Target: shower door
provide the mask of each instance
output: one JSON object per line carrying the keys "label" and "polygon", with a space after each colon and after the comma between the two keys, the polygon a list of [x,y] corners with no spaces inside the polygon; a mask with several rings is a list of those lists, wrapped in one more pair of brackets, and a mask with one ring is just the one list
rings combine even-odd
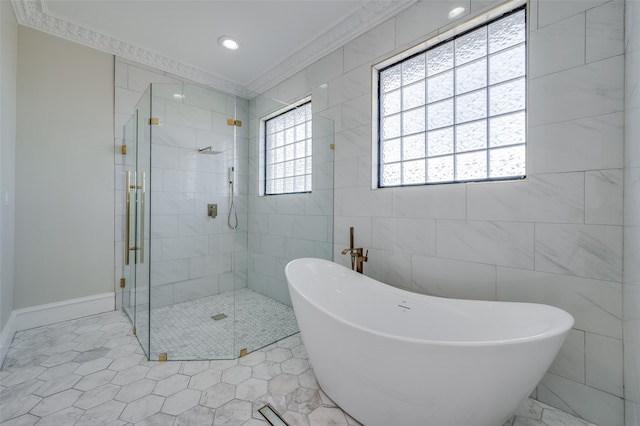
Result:
{"label": "shower door", "polygon": [[123,306],[133,324],[133,330],[146,354],[149,356],[149,302],[150,298],[149,283],[149,228],[150,214],[149,203],[150,165],[150,87],[138,103],[134,114],[125,126],[124,135],[124,144],[126,148],[124,178],[125,209],[124,226],[124,246],[123,275],[124,279],[123,298]]}
{"label": "shower door", "polygon": [[[135,173],[135,155],[123,155],[124,169],[122,172],[120,181],[117,186],[118,191],[122,191],[121,201],[124,206],[123,228],[121,238],[118,240],[122,242],[130,241],[132,236],[131,224],[136,223],[135,218],[136,210],[131,208],[131,194],[130,189],[132,172]],[[123,244],[122,276],[121,280],[122,294],[122,305],[133,324],[135,320],[135,271],[130,265],[130,259],[125,258]],[[123,136],[124,153],[128,149],[131,153],[135,153],[137,136],[137,110],[127,122],[124,127]]]}

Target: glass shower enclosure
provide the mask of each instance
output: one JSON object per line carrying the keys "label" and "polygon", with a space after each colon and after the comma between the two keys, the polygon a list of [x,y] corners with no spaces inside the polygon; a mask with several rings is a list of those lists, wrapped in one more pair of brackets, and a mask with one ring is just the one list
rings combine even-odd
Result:
{"label": "glass shower enclosure", "polygon": [[[291,204],[302,207],[298,218],[287,204],[287,198],[260,197],[258,193],[257,147],[258,137],[251,129],[257,126],[261,109],[274,103],[258,99],[251,101],[194,84],[151,84],[136,105],[135,111],[124,127],[125,156],[122,179],[123,230],[122,305],[132,322],[134,331],[149,360],[233,359],[298,332],[283,271],[288,260],[309,255],[332,259],[332,189],[333,151],[323,150],[317,172],[331,170],[331,179],[318,175],[318,189]],[[332,121],[318,117],[313,128],[327,148],[333,133]],[[304,208],[326,210],[320,221],[318,211],[306,216]],[[303,235],[294,236],[292,227],[281,223],[299,226]],[[319,223],[323,229],[313,232],[308,230]],[[273,244],[282,251],[273,253]]]}

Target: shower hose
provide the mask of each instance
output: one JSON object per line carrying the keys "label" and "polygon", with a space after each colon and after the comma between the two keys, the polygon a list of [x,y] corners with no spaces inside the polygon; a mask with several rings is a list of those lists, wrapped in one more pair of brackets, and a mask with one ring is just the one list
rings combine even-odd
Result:
{"label": "shower hose", "polygon": [[231,199],[228,214],[228,226],[232,229],[236,229],[238,225],[238,220],[237,213],[234,202],[234,169],[235,168],[231,167],[230,172],[229,187],[230,185],[230,195]]}

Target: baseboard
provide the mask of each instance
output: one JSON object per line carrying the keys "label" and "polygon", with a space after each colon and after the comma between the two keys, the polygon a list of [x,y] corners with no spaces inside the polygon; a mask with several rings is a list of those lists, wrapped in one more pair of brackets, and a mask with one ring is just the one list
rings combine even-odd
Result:
{"label": "baseboard", "polygon": [[15,332],[83,317],[95,314],[112,311],[115,309],[115,292],[110,292],[101,294],[24,308],[13,310],[9,319],[1,331],[0,336],[0,367],[4,361],[14,336]]}
{"label": "baseboard", "polygon": [[15,316],[15,331],[19,331],[83,317],[96,314],[115,310],[115,292],[110,292],[79,298],[73,299],[14,310]]}
{"label": "baseboard", "polygon": [[0,336],[0,365],[1,367],[7,354],[16,330],[15,329],[15,311],[12,312],[7,322],[1,331]]}

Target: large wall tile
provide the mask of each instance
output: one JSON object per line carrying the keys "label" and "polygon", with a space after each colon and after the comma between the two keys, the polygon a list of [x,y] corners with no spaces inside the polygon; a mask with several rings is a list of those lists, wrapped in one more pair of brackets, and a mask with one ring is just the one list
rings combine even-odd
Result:
{"label": "large wall tile", "polygon": [[538,399],[562,410],[600,425],[615,426],[624,426],[623,399],[591,387],[574,382],[552,374],[546,374],[538,386]]}
{"label": "large wall tile", "polygon": [[182,259],[209,255],[209,240],[207,236],[193,236],[189,237],[185,237],[167,238],[162,240],[162,260]]}
{"label": "large wall tile", "polygon": [[434,256],[436,247],[435,232],[436,229],[435,220],[427,219],[391,218],[378,218],[374,217],[372,221],[372,248],[415,254],[429,255]]}
{"label": "large wall tile", "polygon": [[173,298],[175,303],[181,303],[189,300],[193,300],[214,295],[220,292],[218,284],[218,275],[210,276],[186,281],[173,284],[174,295]]}
{"label": "large wall tile", "polygon": [[370,248],[372,245],[372,224],[373,218],[365,216],[339,216],[334,219],[334,243],[344,248],[349,248],[350,236],[350,227],[354,227],[354,246],[359,247]]}
{"label": "large wall tile", "polygon": [[333,106],[340,105],[352,99],[354,99],[371,92],[371,65],[367,63],[351,70],[345,73],[339,77],[329,82],[329,106]]}
{"label": "large wall tile", "polygon": [[579,14],[564,20],[556,22],[541,29],[530,33],[530,40],[529,45],[530,55],[537,60],[529,61],[529,72],[530,78],[534,78],[583,65],[585,61],[585,19],[584,14]]}
{"label": "large wall tile", "polygon": [[151,265],[150,272],[151,282],[155,285],[161,285],[185,280],[189,278],[189,259],[181,259],[177,260],[158,262],[153,262]]}
{"label": "large wall tile", "polygon": [[322,215],[329,216],[329,221],[333,213],[333,189],[318,189],[313,191],[313,195],[304,199],[304,213],[307,215]]}
{"label": "large wall tile", "polygon": [[[132,91],[125,88],[115,87],[115,112],[124,114],[130,116],[134,113],[136,106],[140,100],[141,94],[137,92]],[[115,133],[116,136],[122,133],[117,131]]]}
{"label": "large wall tile", "polygon": [[223,254],[209,255],[198,257],[189,257],[189,277],[191,279],[209,276],[213,276],[232,271],[232,253],[225,253]]}
{"label": "large wall tile", "polygon": [[392,189],[393,193],[393,216],[400,217],[405,217],[443,219],[466,219],[466,201],[467,185],[432,185],[434,186],[410,187]]}
{"label": "large wall tile", "polygon": [[494,220],[528,222],[577,223],[584,223],[584,173],[561,173],[555,174],[535,175],[521,181],[513,181],[471,185],[467,188],[467,218],[474,220]]}
{"label": "large wall tile", "polygon": [[622,227],[618,226],[594,225],[576,225],[536,224],[535,235],[535,270],[618,282],[622,282]]}
{"label": "large wall tile", "polygon": [[151,230],[151,238],[159,238],[174,237],[178,236],[178,215],[152,215],[154,224]]}
{"label": "large wall tile", "polygon": [[[368,262],[364,263],[363,268],[367,275],[377,280],[390,285],[407,289],[411,287],[411,257],[405,253],[378,249],[370,249],[368,256]],[[343,265],[350,267],[350,260]]]}
{"label": "large wall tile", "polygon": [[[153,313],[153,308],[172,305],[174,302],[173,298],[174,294],[173,284],[168,284],[164,285],[155,286],[151,288],[151,293],[149,297],[152,310]],[[141,299],[137,296],[136,300],[144,300],[146,299]]]}
{"label": "large wall tile", "polygon": [[219,92],[214,92],[210,89],[195,85],[187,84],[183,86],[183,91],[184,97],[182,101],[186,104],[214,112],[225,114],[232,114],[236,111],[228,109],[229,100],[235,101],[234,96]]}
{"label": "large wall tile", "polygon": [[211,111],[175,102],[166,102],[166,118],[167,122],[181,125],[187,127],[205,130],[212,130],[212,115]]}
{"label": "large wall tile", "polygon": [[391,19],[378,26],[348,43],[344,47],[344,70],[347,72],[393,50],[395,46],[395,19]]}
{"label": "large wall tile", "polygon": [[438,220],[436,232],[437,237],[436,254],[439,257],[527,269],[533,269],[534,261],[534,223],[529,223]]}
{"label": "large wall tile", "polygon": [[366,125],[358,127],[337,133],[336,132],[335,139],[336,148],[335,157],[336,161],[342,160],[348,158],[358,157],[369,153],[371,149],[371,141],[370,137],[371,133],[371,127]]}
{"label": "large wall tile", "polygon": [[350,157],[344,159],[336,160],[334,164],[334,170],[335,188],[343,188],[361,186],[363,186],[358,184],[358,157]]}
{"label": "large wall tile", "polygon": [[411,288],[415,291],[436,296],[465,299],[490,300],[496,300],[496,266],[470,262],[458,261],[426,256],[413,255],[411,263]]}
{"label": "large wall tile", "polygon": [[372,107],[370,94],[358,97],[346,102],[342,104],[343,114],[343,130],[344,130],[365,125],[370,125],[371,121],[371,113]]}
{"label": "large wall tile", "polygon": [[586,384],[593,387],[615,395],[621,397],[623,396],[623,347],[622,340],[594,334],[590,333],[586,333],[585,345],[586,361]]}
{"label": "large wall tile", "polygon": [[617,55],[624,54],[624,16],[625,2],[622,0],[614,0],[601,6],[591,9],[586,12],[586,61],[591,62]]}
{"label": "large wall tile", "polygon": [[371,190],[367,188],[344,188],[342,191],[343,200],[342,201],[342,214],[348,216],[365,216],[369,215],[374,216],[392,216],[392,208],[393,192],[388,190]]}
{"label": "large wall tile", "polygon": [[622,287],[619,283],[582,278],[518,269],[498,267],[497,290],[498,300],[541,303],[552,305],[564,309],[574,316],[576,329],[618,338],[622,338]]}
{"label": "large wall tile", "polygon": [[637,51],[640,47],[640,27],[638,24],[640,21],[640,5],[634,1],[625,1],[625,47],[626,53]]}
{"label": "large wall tile", "polygon": [[284,258],[287,260],[292,260],[297,258],[308,257],[317,257],[316,248],[316,242],[309,240],[294,238],[287,238],[285,241],[285,254]]}
{"label": "large wall tile", "polygon": [[549,370],[550,373],[581,383],[585,383],[585,332],[579,330],[571,329],[564,343]]}
{"label": "large wall tile", "polygon": [[621,168],[623,164],[624,138],[624,116],[622,112],[538,126],[529,127],[528,140],[528,169],[531,174]]}
{"label": "large wall tile", "polygon": [[538,27],[541,28],[556,22],[606,3],[608,0],[540,0],[538,7]]}
{"label": "large wall tile", "polygon": [[[628,342],[625,337],[624,348],[624,361],[625,383],[625,398],[627,399],[626,403],[633,402],[640,405],[640,344],[632,342]],[[630,423],[631,425],[635,425],[637,423]]]}
{"label": "large wall tile", "polygon": [[640,404],[632,401],[625,400],[625,426],[634,426],[640,424]]}
{"label": "large wall tile", "polygon": [[585,172],[585,223],[592,224],[623,225],[623,171],[619,169],[617,170],[604,170]]}
{"label": "large wall tile", "polygon": [[640,194],[637,190],[640,186],[640,167],[626,167],[624,171],[625,198],[624,201],[624,225],[633,227],[640,226]]}
{"label": "large wall tile", "polygon": [[141,93],[145,92],[149,86],[149,82],[166,84],[169,83],[175,84],[181,82],[178,80],[151,70],[129,64],[127,67],[128,71],[127,88],[134,91]]}
{"label": "large wall tile", "polygon": [[307,95],[307,89],[306,72],[304,71],[300,71],[278,85],[278,99],[287,102],[295,102],[303,98]]}
{"label": "large wall tile", "polygon": [[529,125],[534,126],[623,111],[624,88],[623,81],[621,77],[624,64],[624,58],[622,55],[531,80],[529,86]]}
{"label": "large wall tile", "polygon": [[153,208],[154,214],[194,214],[195,210],[195,199],[191,194],[183,193],[159,192],[153,194]]}
{"label": "large wall tile", "polygon": [[293,217],[293,221],[288,223],[292,228],[292,234],[298,238],[316,241],[327,241],[327,235],[328,217],[323,215],[297,215]]}
{"label": "large wall tile", "polygon": [[[307,74],[306,79],[309,89],[315,89],[331,80],[340,76],[343,74],[343,50],[340,48],[329,54],[307,67],[306,72]],[[316,104],[316,98],[314,95],[314,109]]]}

